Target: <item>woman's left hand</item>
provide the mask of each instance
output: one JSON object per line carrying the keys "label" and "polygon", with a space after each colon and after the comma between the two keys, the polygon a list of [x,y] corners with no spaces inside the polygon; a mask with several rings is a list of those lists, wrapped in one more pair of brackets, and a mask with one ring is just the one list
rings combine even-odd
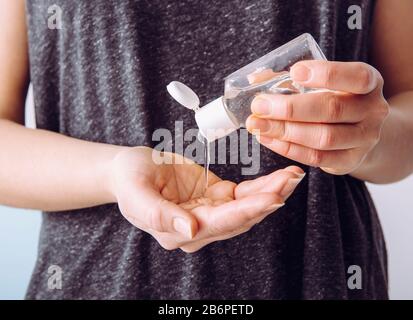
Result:
{"label": "woman's left hand", "polygon": [[320,88],[327,88],[335,91],[288,95],[274,94],[261,94],[254,99],[251,106],[252,114],[247,121],[247,129],[254,134],[258,133],[257,138],[260,143],[275,152],[281,155],[304,164],[320,167],[326,172],[334,174],[347,174],[353,172],[362,164],[369,152],[379,142],[381,129],[390,107],[383,96],[383,78],[377,70],[368,64],[357,62],[336,62],[312,60],[298,62],[291,69],[291,76],[295,82],[305,87]]}

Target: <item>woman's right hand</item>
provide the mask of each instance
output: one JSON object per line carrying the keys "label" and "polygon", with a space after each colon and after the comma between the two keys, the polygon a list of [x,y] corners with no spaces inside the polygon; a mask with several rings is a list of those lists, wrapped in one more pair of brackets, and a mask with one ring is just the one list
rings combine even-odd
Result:
{"label": "woman's right hand", "polygon": [[[266,176],[236,184],[232,182],[222,180],[210,171],[209,186],[205,189],[204,168],[190,160],[176,154],[159,152],[146,147],[126,148],[117,154],[112,164],[111,192],[118,204],[121,212],[128,221],[138,228],[152,235],[163,248],[170,250],[179,248],[186,252],[195,252],[211,242],[227,239],[248,231],[251,227],[260,222],[268,215],[282,206],[304,176],[303,170],[295,166],[276,171]],[[161,158],[165,161],[161,164],[153,157]]]}

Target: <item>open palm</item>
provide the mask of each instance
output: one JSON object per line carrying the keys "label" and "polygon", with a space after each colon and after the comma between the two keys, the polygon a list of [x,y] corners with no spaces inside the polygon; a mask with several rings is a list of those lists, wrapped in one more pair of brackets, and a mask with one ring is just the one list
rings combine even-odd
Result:
{"label": "open palm", "polygon": [[245,181],[237,185],[230,181],[222,180],[210,171],[207,188],[203,168],[192,161],[176,154],[159,152],[149,148],[138,147],[119,154],[115,160],[115,174],[114,183],[119,207],[125,218],[137,227],[149,233],[156,238],[160,245],[167,249],[173,249],[180,248],[187,252],[193,252],[214,241],[226,239],[247,231],[254,225],[264,219],[267,215],[283,205],[285,200],[292,192],[304,175],[300,168],[293,166],[253,180]]}

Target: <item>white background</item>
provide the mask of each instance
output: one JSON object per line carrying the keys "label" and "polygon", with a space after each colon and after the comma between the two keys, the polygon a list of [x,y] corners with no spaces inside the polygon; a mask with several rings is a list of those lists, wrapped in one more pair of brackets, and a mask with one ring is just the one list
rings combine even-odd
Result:
{"label": "white background", "polygon": [[[413,299],[413,234],[412,230],[413,226],[413,176],[399,183],[388,185],[368,185],[379,212],[386,239],[389,256],[390,290],[391,299]],[[40,216],[39,212],[0,207],[0,299],[22,299],[24,295],[35,261],[38,237],[40,226]],[[27,118],[29,123],[33,123],[33,110],[30,102],[27,108]]]}

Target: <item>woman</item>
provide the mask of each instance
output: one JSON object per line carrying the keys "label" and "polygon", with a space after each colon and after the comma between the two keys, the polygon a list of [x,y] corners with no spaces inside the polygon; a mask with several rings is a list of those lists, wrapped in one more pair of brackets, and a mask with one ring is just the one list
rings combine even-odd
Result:
{"label": "woman", "polygon": [[[386,251],[381,229],[374,207],[363,181],[385,183],[399,180],[412,173],[413,121],[413,75],[409,58],[413,49],[412,3],[368,0],[336,1],[189,1],[54,1],[32,0],[26,2],[1,0],[0,57],[0,148],[0,203],[13,206],[44,210],[38,259],[27,294],[28,299],[155,299],[160,298],[370,299],[387,299]],[[224,76],[304,32],[309,32],[315,37],[329,60],[342,62],[307,61],[298,63],[291,70],[293,79],[304,86],[328,88],[335,92],[288,96],[260,95],[253,102],[247,128],[261,130],[261,167],[256,179],[244,181],[239,165],[215,165],[207,191],[203,195],[202,168],[194,164],[156,165],[152,158],[152,132],[158,128],[174,129],[174,120],[183,120],[186,127],[195,127],[192,115],[178,107],[166,96],[165,85],[175,78],[191,85],[205,102],[221,94]],[[37,130],[23,128],[23,106],[29,78],[33,83]],[[58,265],[63,273],[61,290],[52,290],[48,285],[50,265]],[[351,270],[361,270],[361,284],[350,285]],[[52,13],[62,18],[61,28],[49,28]],[[349,19],[361,19],[361,27],[350,28]],[[165,154],[176,160],[180,155]]]}

